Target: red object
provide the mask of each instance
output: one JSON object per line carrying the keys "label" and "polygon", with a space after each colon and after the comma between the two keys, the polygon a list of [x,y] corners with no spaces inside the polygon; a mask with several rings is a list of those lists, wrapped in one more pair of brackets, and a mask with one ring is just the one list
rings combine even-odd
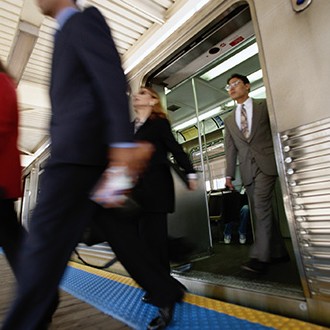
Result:
{"label": "red object", "polygon": [[21,176],[20,155],[17,147],[18,129],[18,109],[16,92],[14,82],[4,73],[0,73],[0,169],[0,199],[14,199],[21,196]]}
{"label": "red object", "polygon": [[245,39],[244,38],[243,36],[242,36],[240,36],[238,37],[229,43],[232,47],[236,45]]}

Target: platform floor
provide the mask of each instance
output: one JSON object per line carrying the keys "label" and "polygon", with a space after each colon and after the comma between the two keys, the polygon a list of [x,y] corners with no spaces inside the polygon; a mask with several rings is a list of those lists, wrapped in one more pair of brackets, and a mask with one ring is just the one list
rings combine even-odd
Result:
{"label": "platform floor", "polygon": [[[78,329],[89,330],[93,329],[98,330],[128,330],[132,328],[104,313],[82,300],[77,299],[75,296],[69,294],[62,289],[60,292],[60,303],[58,309],[54,315],[52,324],[49,330],[73,330]],[[0,253],[0,328],[5,315],[5,314],[8,309],[8,306],[11,300],[15,281],[13,275],[3,254]]]}
{"label": "platform floor", "polygon": [[[71,262],[68,267],[61,283],[61,302],[55,315],[51,329],[146,329],[148,323],[157,313],[157,308],[141,302],[143,292],[131,278],[88,267]],[[191,294],[186,294],[184,301],[176,307],[173,321],[168,329],[197,329],[209,330],[220,329],[249,329],[253,330],[264,329],[303,329],[318,330],[326,328],[305,322],[223,302]],[[0,254],[0,325],[3,319],[11,297],[14,284],[14,279],[3,255]]]}

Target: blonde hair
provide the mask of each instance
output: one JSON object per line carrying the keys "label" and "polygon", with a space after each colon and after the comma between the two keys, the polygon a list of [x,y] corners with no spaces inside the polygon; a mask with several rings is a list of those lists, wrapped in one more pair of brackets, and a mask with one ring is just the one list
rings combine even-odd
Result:
{"label": "blonde hair", "polygon": [[167,119],[167,115],[161,103],[160,97],[158,93],[153,89],[150,87],[143,87],[140,89],[143,89],[147,90],[154,99],[158,100],[158,102],[153,106],[152,111],[150,117],[150,119],[154,119],[158,117]]}

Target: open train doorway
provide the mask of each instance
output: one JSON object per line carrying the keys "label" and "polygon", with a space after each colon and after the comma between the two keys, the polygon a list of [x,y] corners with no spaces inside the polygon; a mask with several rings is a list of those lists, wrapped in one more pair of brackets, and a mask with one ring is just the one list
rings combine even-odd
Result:
{"label": "open train doorway", "polygon": [[[203,294],[230,300],[235,296],[235,301],[246,304],[247,294],[251,302],[265,295],[270,302],[273,297],[281,298],[277,308],[281,311],[283,300],[289,305],[291,300],[304,301],[304,295],[296,262],[287,221],[283,205],[280,183],[276,183],[273,200],[273,212],[290,256],[290,261],[270,265],[269,271],[261,276],[253,276],[240,268],[249,257],[249,250],[254,240],[254,229],[253,218],[249,212],[246,241],[241,241],[238,232],[241,201],[248,205],[237,165],[235,185],[240,202],[235,202],[226,190],[225,183],[226,152],[224,142],[225,127],[224,120],[233,110],[235,105],[225,89],[228,77],[235,73],[247,76],[251,84],[250,97],[266,99],[267,93],[263,80],[263,74],[259,56],[259,51],[249,8],[246,4],[234,8],[224,16],[213,22],[183,49],[148,75],[146,83],[162,93],[175,136],[189,154],[196,170],[203,174],[206,199],[205,204],[208,209],[210,232],[212,243],[212,253],[206,258],[192,260],[191,265],[186,272],[177,272],[181,280],[194,280],[203,282],[199,289],[197,283],[195,289]],[[225,240],[224,229],[228,222],[234,224],[230,243]],[[255,301],[253,305],[259,304]],[[246,290],[246,295],[242,294]]]}

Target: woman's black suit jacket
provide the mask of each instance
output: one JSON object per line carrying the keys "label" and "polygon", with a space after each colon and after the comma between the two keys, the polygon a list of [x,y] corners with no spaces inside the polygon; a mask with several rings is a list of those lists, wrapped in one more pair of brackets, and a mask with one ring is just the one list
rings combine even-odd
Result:
{"label": "woman's black suit jacket", "polygon": [[174,190],[174,184],[170,169],[170,162],[168,159],[168,153],[171,153],[178,164],[186,173],[195,173],[191,163],[187,155],[181,146],[175,139],[172,133],[170,124],[168,119],[156,117],[154,120],[149,117],[146,121],[135,134],[135,140],[140,141],[142,140],[151,142],[155,148],[155,151],[146,170],[138,182],[133,192],[133,196],[146,212],[154,212],[169,213],[174,211],[174,203],[175,199]]}

